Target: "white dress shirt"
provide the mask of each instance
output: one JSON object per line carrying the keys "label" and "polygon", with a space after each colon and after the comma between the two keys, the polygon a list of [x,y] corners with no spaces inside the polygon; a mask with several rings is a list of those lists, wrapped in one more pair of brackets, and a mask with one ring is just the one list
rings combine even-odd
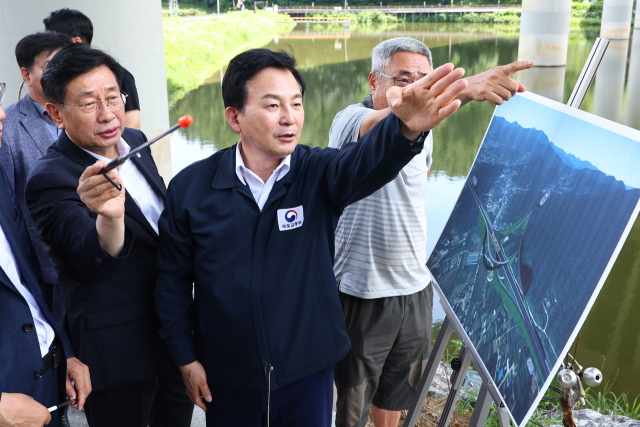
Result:
{"label": "white dress shirt", "polygon": [[291,155],[286,156],[268,179],[266,183],[259,177],[245,166],[241,154],[241,141],[239,141],[236,148],[236,173],[238,177],[243,184],[248,184],[252,194],[260,210],[262,210],[267,200],[275,182],[281,180],[288,172],[290,168]]}
{"label": "white dress shirt", "polygon": [[53,329],[45,319],[43,314],[35,299],[25,284],[23,284],[14,255],[2,227],[0,227],[0,266],[16,288],[26,301],[30,310],[33,320],[39,343],[40,350],[43,357],[47,355],[55,337],[55,333]]}
{"label": "white dress shirt", "polygon": [[[132,161],[127,161],[117,169],[121,179],[124,184],[125,190],[132,198],[140,209],[145,217],[157,234],[158,232],[158,221],[161,214],[164,209],[164,202],[156,193],[152,188],[144,176]],[[122,137],[116,146],[119,156],[128,154],[130,150],[129,146]],[[108,163],[112,160],[84,149],[83,150],[97,159]]]}

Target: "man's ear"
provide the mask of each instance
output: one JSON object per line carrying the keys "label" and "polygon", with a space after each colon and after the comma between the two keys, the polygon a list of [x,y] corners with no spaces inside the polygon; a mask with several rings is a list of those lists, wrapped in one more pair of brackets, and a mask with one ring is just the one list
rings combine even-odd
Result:
{"label": "man's ear", "polygon": [[77,37],[72,37],[71,40],[73,43],[83,43],[82,39],[80,37],[76,36]]}
{"label": "man's ear", "polygon": [[56,125],[59,129],[64,130],[64,124],[61,117],[61,113],[63,112],[61,105],[50,103],[46,103],[45,108],[51,118]]}
{"label": "man's ear", "polygon": [[370,88],[370,93],[374,93],[377,89],[379,82],[378,76],[375,72],[370,72],[368,77]]}
{"label": "man's ear", "polygon": [[23,81],[25,82],[27,86],[30,86],[31,84],[31,79],[29,71],[24,67],[23,66],[20,70]]}
{"label": "man's ear", "polygon": [[233,107],[227,107],[225,110],[225,117],[228,123],[236,133],[240,134],[241,128],[239,121],[239,116],[241,115],[240,111]]}

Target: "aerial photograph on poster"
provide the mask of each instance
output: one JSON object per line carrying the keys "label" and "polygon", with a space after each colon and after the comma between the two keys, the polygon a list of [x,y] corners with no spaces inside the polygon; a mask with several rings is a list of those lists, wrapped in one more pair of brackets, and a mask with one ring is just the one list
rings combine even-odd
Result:
{"label": "aerial photograph on poster", "polygon": [[640,132],[530,93],[523,93],[497,107],[470,173],[448,221],[428,261],[428,266],[439,290],[454,313],[481,360],[482,367],[492,379],[518,426],[524,424],[541,398],[594,302],[638,213],[640,194]]}

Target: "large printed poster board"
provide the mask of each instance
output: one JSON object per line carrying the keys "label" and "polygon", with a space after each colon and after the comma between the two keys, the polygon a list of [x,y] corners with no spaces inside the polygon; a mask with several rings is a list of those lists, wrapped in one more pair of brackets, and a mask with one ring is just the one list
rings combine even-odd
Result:
{"label": "large printed poster board", "polygon": [[594,302],[638,214],[640,195],[640,132],[530,93],[524,93],[497,107],[461,194],[428,262],[428,267],[449,311],[455,314],[481,363],[480,368],[492,379],[517,426],[526,423],[551,381]]}

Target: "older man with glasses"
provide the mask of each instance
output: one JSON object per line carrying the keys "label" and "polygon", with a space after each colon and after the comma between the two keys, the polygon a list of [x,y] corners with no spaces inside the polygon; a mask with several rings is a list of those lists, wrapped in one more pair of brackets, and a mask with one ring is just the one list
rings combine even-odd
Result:
{"label": "older man with glasses", "polygon": [[114,188],[101,171],[108,162],[143,144],[147,137],[137,129],[125,128],[125,97],[120,90],[122,67],[108,54],[83,44],[71,44],[60,50],[45,69],[42,79],[47,111],[62,133],[50,151],[33,165],[26,187],[26,201],[35,224],[57,262],[60,287],[65,299],[72,346],[91,370],[94,393],[87,399],[86,414],[91,427],[162,427],[186,427],[190,425],[194,406],[187,396],[180,372],[171,363],[168,351],[158,335],[159,324],[153,294],[157,273],[154,265],[158,243],[158,220],[164,207],[166,187],[158,172],[149,147],[118,168],[108,173],[109,178],[123,189]]}
{"label": "older man with glasses", "polygon": [[[347,356],[335,365],[335,383],[338,391],[336,427],[365,426],[370,408],[375,427],[393,427],[398,425],[402,410],[408,409],[431,350],[433,290],[430,285],[430,274],[426,266],[427,221],[425,215],[427,177],[432,160],[433,141],[431,132],[422,151],[406,165],[395,179],[370,196],[347,207],[339,220],[335,235],[335,272],[347,330],[352,346]],[[433,68],[431,52],[424,43],[411,38],[394,38],[381,43],[372,51],[372,70],[369,75],[370,94],[361,103],[352,105],[336,115],[330,131],[330,147],[341,148],[350,141],[357,141],[390,113],[386,92],[391,86],[405,87],[427,75]],[[534,65],[532,61],[508,64],[466,79],[469,85],[458,97],[463,105],[472,100],[501,104],[526,88],[509,75]]]}

